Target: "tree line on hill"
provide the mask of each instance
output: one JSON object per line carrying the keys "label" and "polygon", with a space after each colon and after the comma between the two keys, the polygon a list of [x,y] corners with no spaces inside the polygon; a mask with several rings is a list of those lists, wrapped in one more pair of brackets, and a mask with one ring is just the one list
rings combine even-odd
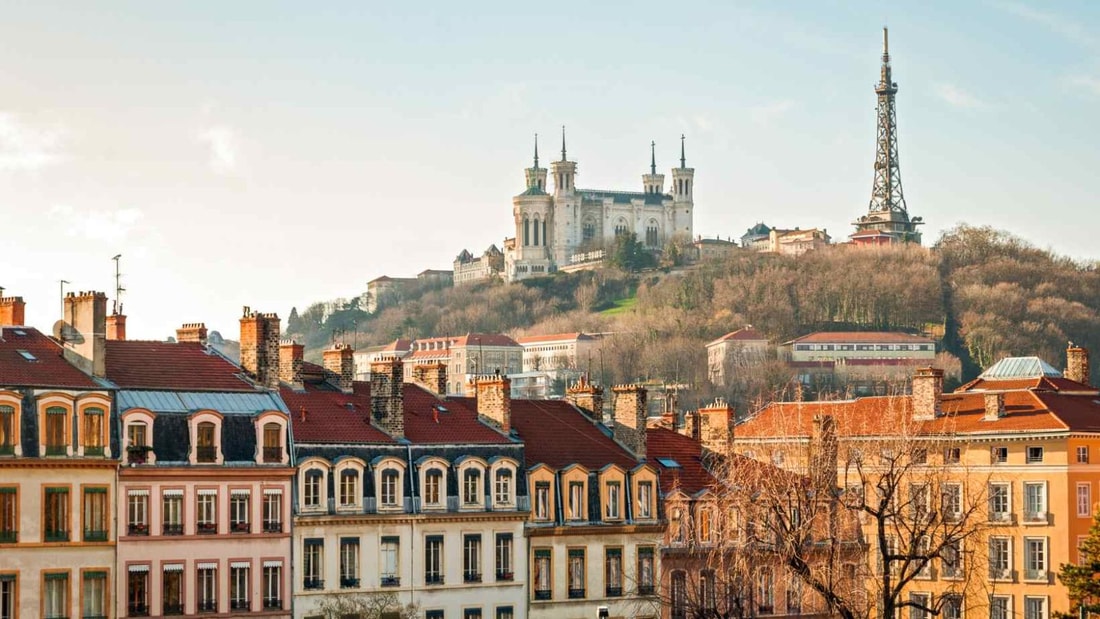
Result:
{"label": "tree line on hill", "polygon": [[512,285],[490,282],[453,288],[426,289],[410,295],[401,303],[368,315],[354,302],[325,316],[323,304],[314,304],[300,314],[293,310],[286,333],[304,343],[311,358],[336,337],[361,348],[405,338],[463,334],[467,332],[499,332],[517,335],[582,331],[607,334],[598,358],[578,360],[579,366],[607,384],[644,380],[660,380],[693,386],[684,405],[721,395],[740,402],[774,391],[790,378],[781,367],[762,367],[744,383],[719,389],[707,383],[706,343],[749,323],[777,343],[818,330],[900,331],[929,334],[939,340],[945,363],[958,363],[964,381],[1004,356],[1036,355],[1061,368],[1068,340],[1100,353],[1100,271],[1095,263],[1079,262],[1033,246],[1018,237],[991,228],[961,225],[943,234],[932,248],[909,245],[868,248],[840,245],[794,257],[745,251],[682,269],[665,267],[640,273],[614,268],[531,279]]}

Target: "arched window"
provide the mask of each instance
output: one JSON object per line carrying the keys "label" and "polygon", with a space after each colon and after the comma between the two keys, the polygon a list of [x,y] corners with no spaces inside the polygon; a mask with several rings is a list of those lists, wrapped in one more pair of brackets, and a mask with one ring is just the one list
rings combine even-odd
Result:
{"label": "arched window", "polygon": [[526,246],[530,245],[530,221],[527,216],[524,216],[523,221],[523,245]]}
{"label": "arched window", "polygon": [[89,456],[102,456],[104,453],[104,446],[105,412],[102,408],[94,407],[90,407],[83,410],[83,417],[82,438],[84,449],[84,455]]}
{"label": "arched window", "polygon": [[5,405],[0,407],[0,455],[11,455],[15,453],[15,446],[17,442],[16,431],[16,417],[14,407]]}
{"label": "arched window", "polygon": [[616,237],[626,234],[628,232],[627,223],[624,218],[620,218],[616,221],[614,232]]}
{"label": "arched window", "polygon": [[716,584],[715,573],[711,570],[704,570],[700,575],[700,599],[702,608],[707,611],[713,611],[716,607]]}
{"label": "arched window", "polygon": [[596,235],[596,225],[591,219],[586,219],[583,223],[582,232],[583,241],[587,242],[593,240]]}
{"label": "arched window", "polygon": [[339,503],[341,507],[346,507],[358,505],[359,489],[359,472],[351,468],[346,468],[341,471],[339,483]]}
{"label": "arched window", "polygon": [[67,455],[67,435],[68,415],[66,409],[61,407],[48,407],[46,411],[46,455]]}
{"label": "arched window", "polygon": [[686,574],[682,571],[674,571],[671,576],[671,589],[670,593],[671,603],[671,619],[686,619],[687,615],[687,597]]}
{"label": "arched window", "polygon": [[543,244],[544,246],[548,244],[548,241],[546,229],[546,221],[544,218],[542,221],[542,234]]}
{"label": "arched window", "polygon": [[217,459],[217,447],[215,435],[216,425],[211,422],[200,422],[197,426],[196,462],[201,463],[216,463]]}
{"label": "arched window", "polygon": [[770,614],[774,612],[775,606],[774,576],[770,568],[765,567],[760,569],[757,577],[756,600],[760,614]]}
{"label": "arched window", "polygon": [[266,423],[263,427],[263,452],[262,454],[264,463],[281,463],[283,459],[282,438],[282,425],[277,423]]}
{"label": "arched window", "polygon": [[659,227],[656,221],[651,219],[647,224],[646,233],[646,245],[649,247],[659,247]]}
{"label": "arched window", "polygon": [[464,471],[463,482],[463,503],[469,505],[477,504],[481,502],[481,474],[479,470],[471,468]]}
{"label": "arched window", "polygon": [[304,486],[302,496],[303,507],[308,508],[317,508],[321,507],[323,480],[324,476],[323,471],[316,469],[310,469],[305,473]]}
{"label": "arched window", "polygon": [[442,471],[436,467],[428,470],[425,476],[424,487],[424,504],[431,506],[437,506],[442,505],[444,493],[444,480]]}
{"label": "arched window", "polygon": [[536,213],[533,220],[534,225],[533,228],[533,246],[539,246],[540,230],[540,222],[539,217]]}
{"label": "arched window", "polygon": [[494,498],[496,504],[510,504],[512,501],[512,485],[513,479],[512,470],[501,468],[496,471],[494,482]]}
{"label": "arched window", "polygon": [[399,489],[400,485],[400,474],[396,469],[388,468],[381,472],[381,481],[379,490],[380,494],[380,502],[383,507],[388,507],[392,508],[398,506],[400,495]]}

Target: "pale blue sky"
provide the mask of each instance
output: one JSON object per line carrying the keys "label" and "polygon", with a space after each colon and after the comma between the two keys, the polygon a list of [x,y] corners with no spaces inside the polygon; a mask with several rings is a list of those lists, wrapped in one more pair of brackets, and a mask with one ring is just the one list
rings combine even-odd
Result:
{"label": "pale blue sky", "polygon": [[0,285],[28,299],[28,321],[47,329],[58,316],[57,279],[68,279],[74,289],[111,289],[112,256],[122,252],[131,336],[163,338],[182,322],[202,321],[234,338],[241,305],[286,315],[292,305],[358,293],[376,275],[410,275],[426,268],[447,268],[463,247],[477,252],[511,234],[511,196],[521,191],[534,131],[544,135],[546,157],[557,151],[557,127],[568,125],[570,158],[579,162],[578,186],[640,190],[651,140],[657,140],[659,168],[674,166],[680,133],[687,134],[688,164],[696,168],[696,233],[737,237],[759,220],[778,227],[824,227],[841,239],[866,209],[872,178],[875,96],[883,23],[889,24],[898,106],[902,177],[911,214],[924,217],[926,245],[958,222],[993,225],[1073,257],[1096,258],[1098,138],[1100,82],[1100,6],[1093,2],[719,2],[627,3],[514,1],[490,3],[118,2],[24,3],[7,7],[0,23],[0,216],[7,250],[0,262]]}

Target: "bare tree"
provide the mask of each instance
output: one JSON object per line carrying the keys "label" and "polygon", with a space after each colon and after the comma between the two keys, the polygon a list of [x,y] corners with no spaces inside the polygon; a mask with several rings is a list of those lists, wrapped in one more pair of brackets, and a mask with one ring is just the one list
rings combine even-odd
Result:
{"label": "bare tree", "polygon": [[417,606],[412,604],[403,605],[397,595],[393,593],[332,593],[324,596],[317,609],[318,613],[328,619],[416,619],[419,615],[419,610]]}

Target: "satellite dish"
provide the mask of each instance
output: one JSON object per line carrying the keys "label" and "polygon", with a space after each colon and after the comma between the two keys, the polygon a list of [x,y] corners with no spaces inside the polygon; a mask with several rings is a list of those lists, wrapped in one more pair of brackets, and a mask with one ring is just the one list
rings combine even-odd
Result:
{"label": "satellite dish", "polygon": [[52,333],[54,338],[63,343],[68,343],[79,344],[84,342],[84,336],[69,324],[63,320],[58,320],[53,324]]}

